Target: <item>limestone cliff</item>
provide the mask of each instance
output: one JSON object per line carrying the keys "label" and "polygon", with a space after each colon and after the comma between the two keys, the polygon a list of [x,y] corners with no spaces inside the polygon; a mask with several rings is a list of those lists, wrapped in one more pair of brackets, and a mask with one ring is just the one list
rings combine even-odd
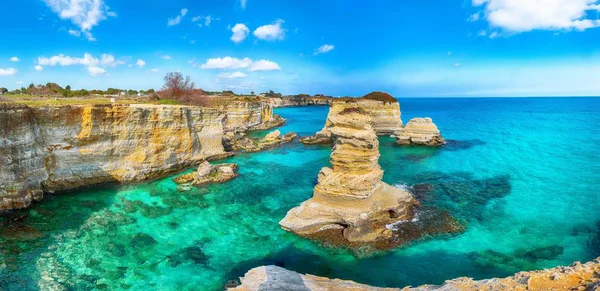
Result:
{"label": "limestone cliff", "polygon": [[511,277],[500,279],[491,279],[476,281],[469,278],[460,278],[447,281],[442,285],[427,285],[416,287],[394,288],[379,288],[344,280],[326,278],[310,275],[304,275],[274,266],[258,267],[250,270],[241,280],[242,285],[228,289],[232,291],[251,291],[290,290],[317,291],[326,290],[386,291],[443,291],[448,290],[459,291],[498,290],[528,291],[581,290],[595,291],[600,290],[600,258],[585,264],[576,263],[568,267],[559,267],[541,271],[521,272]]}
{"label": "limestone cliff", "polygon": [[0,105],[0,211],[26,207],[33,201],[41,199],[44,192],[62,191],[107,182],[128,182],[160,177],[202,161],[226,155],[223,145],[224,131],[241,131],[260,126],[273,119],[272,106],[259,102],[240,102],[221,107],[166,106],[156,105],[98,105],[31,107],[19,105]]}
{"label": "limestone cliff", "polygon": [[323,168],[319,174],[313,197],[300,206],[289,211],[287,215],[280,223],[282,228],[300,235],[313,238],[325,232],[332,232],[342,233],[345,240],[351,243],[371,243],[390,238],[392,233],[385,224],[413,219],[413,209],[418,203],[411,193],[391,186],[381,181],[383,172],[378,163],[379,156],[378,139],[372,126],[373,120],[370,114],[359,108],[344,107],[345,109],[329,117],[329,129],[335,142],[331,156],[331,168]]}
{"label": "limestone cliff", "polygon": [[397,101],[393,102],[384,101],[361,98],[344,98],[342,99],[337,99],[331,102],[330,108],[324,128],[313,136],[301,139],[301,143],[309,144],[330,143],[331,135],[330,129],[333,125],[331,119],[346,109],[351,108],[360,108],[366,111],[372,118],[372,126],[377,135],[390,135],[402,129],[402,124],[400,106]]}
{"label": "limestone cliff", "polygon": [[328,105],[332,102],[333,98],[332,97],[318,96],[285,96],[283,97],[267,97],[266,99],[269,103],[275,107],[283,107],[304,106],[317,106]]}
{"label": "limestone cliff", "polygon": [[439,146],[444,144],[444,141],[438,128],[433,122],[431,118],[414,118],[409,121],[405,127],[394,133],[394,136],[397,140],[397,144],[404,145],[418,145]]}

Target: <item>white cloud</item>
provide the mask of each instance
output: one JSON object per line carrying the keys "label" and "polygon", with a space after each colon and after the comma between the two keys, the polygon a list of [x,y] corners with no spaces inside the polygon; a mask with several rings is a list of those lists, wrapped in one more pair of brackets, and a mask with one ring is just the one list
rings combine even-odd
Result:
{"label": "white cloud", "polygon": [[107,73],[105,69],[95,66],[91,66],[87,68],[88,71],[91,76],[97,76],[106,75]]}
{"label": "white cloud", "polygon": [[139,59],[136,61],[136,65],[141,68],[144,68],[146,64],[147,63],[143,60]]}
{"label": "white cloud", "polygon": [[[96,41],[91,32],[92,28],[108,17],[113,17],[117,16],[114,12],[110,11],[109,6],[105,5],[103,0],[42,0],[62,19],[69,20],[78,27],[81,33],[90,41]],[[68,32],[74,35],[76,35],[70,31]]]}
{"label": "white cloud", "polygon": [[34,68],[36,71],[40,71],[44,70],[44,66],[71,66],[78,65],[86,67],[88,73],[92,76],[106,75],[107,73],[105,69],[107,67],[114,67],[125,64],[125,62],[121,60],[117,60],[113,55],[103,54],[100,59],[93,57],[90,53],[85,53],[83,57],[73,57],[62,54],[50,57],[51,58],[43,57],[38,57],[37,64]]}
{"label": "white cloud", "polygon": [[158,68],[154,68],[149,71],[153,73],[158,73],[160,70]]}
{"label": "white cloud", "polygon": [[480,12],[477,12],[471,15],[467,20],[467,21],[472,22],[476,22],[480,20],[483,13],[484,12],[478,11]]}
{"label": "white cloud", "polygon": [[[252,61],[250,58],[245,58],[241,59],[229,57],[222,58],[212,58],[207,60],[204,64],[200,65],[200,69],[248,69],[248,71],[267,71],[282,70],[277,63],[267,60]],[[193,65],[193,61],[189,63]]]}
{"label": "white cloud", "polygon": [[22,81],[17,81],[16,84],[24,84],[24,82]]}
{"label": "white cloud", "polygon": [[178,25],[181,21],[186,15],[189,9],[185,8],[183,9],[182,9],[179,15],[178,15],[174,18],[169,18],[167,24],[169,26],[171,26]]}
{"label": "white cloud", "polygon": [[118,65],[126,64],[125,63],[125,62],[120,60],[116,60],[114,56],[113,55],[103,54],[101,57],[101,61],[100,61],[103,66],[114,67],[115,67]]}
{"label": "white cloud", "polygon": [[172,57],[169,55],[165,55],[161,57],[162,59],[167,60],[172,60]]}
{"label": "white cloud", "polygon": [[245,24],[239,23],[238,22],[231,30],[233,33],[231,40],[235,43],[239,43],[243,41],[247,36],[249,34],[249,30],[247,26]]}
{"label": "white cloud", "polygon": [[201,69],[234,69],[247,68],[251,65],[252,61],[251,59],[247,58],[240,59],[236,58],[228,57],[222,58],[214,58],[208,59],[205,63],[200,66]]}
{"label": "white cloud", "polygon": [[460,63],[456,63],[455,62],[454,67],[458,67],[456,68],[461,67],[461,64]]}
{"label": "white cloud", "polygon": [[74,36],[79,37],[81,34],[81,32],[76,30],[69,30],[68,33]]}
{"label": "white cloud", "polygon": [[9,61],[14,62],[18,62],[21,60],[17,57],[15,56],[9,59],[11,60]]}
{"label": "white cloud", "polygon": [[249,71],[268,71],[281,70],[281,69],[277,63],[271,61],[265,60],[260,60],[252,63],[249,69]]}
{"label": "white cloud", "polygon": [[206,26],[210,26],[212,22],[214,19],[209,15],[207,16],[197,16],[192,18],[192,22],[202,22],[197,24],[199,25],[197,26],[202,27],[203,25]]}
{"label": "white cloud", "polygon": [[17,70],[13,68],[4,69],[0,68],[0,76],[11,76],[16,74],[17,72]]}
{"label": "white cloud", "polygon": [[242,72],[234,72],[230,73],[222,73],[217,76],[220,78],[234,79],[239,78],[247,78],[248,76],[248,75]]}
{"label": "white cloud", "polygon": [[100,60],[96,59],[91,54],[85,53],[83,58],[81,58],[66,56],[62,54],[48,58],[44,57],[38,57],[38,64],[44,66],[54,66],[58,65],[63,66],[79,65],[88,66],[97,66],[100,62]]}
{"label": "white cloud", "polygon": [[240,0],[240,5],[242,9],[245,9],[247,4],[247,0]]}
{"label": "white cloud", "polygon": [[485,18],[489,23],[491,27],[500,28],[508,32],[517,33],[535,30],[584,30],[600,26],[600,20],[596,18],[592,18],[593,12],[600,12],[600,0],[493,0],[472,0],[473,6],[480,6],[484,5],[485,14]]}
{"label": "white cloud", "polygon": [[318,48],[317,48],[313,54],[316,55],[323,54],[331,51],[335,49],[335,45],[325,44]]}
{"label": "white cloud", "polygon": [[275,40],[284,40],[286,31],[282,26],[285,20],[279,19],[272,24],[264,25],[259,27],[253,32],[254,36],[262,40],[274,41]]}

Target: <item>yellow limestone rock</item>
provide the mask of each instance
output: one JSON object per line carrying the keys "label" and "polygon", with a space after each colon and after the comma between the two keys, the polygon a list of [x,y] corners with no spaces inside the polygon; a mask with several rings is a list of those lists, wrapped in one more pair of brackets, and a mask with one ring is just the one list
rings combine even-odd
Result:
{"label": "yellow limestone rock", "polygon": [[409,121],[405,127],[395,133],[395,136],[399,145],[418,145],[439,146],[445,143],[437,126],[433,123],[431,118],[414,118]]}
{"label": "yellow limestone rock", "polygon": [[377,136],[372,126],[372,117],[363,110],[358,108],[346,108],[337,114],[329,117],[331,124],[330,131],[335,141],[331,157],[331,168],[324,168],[320,171],[313,198],[303,203],[298,207],[289,211],[287,215],[280,223],[282,228],[300,235],[309,237],[323,231],[334,229],[343,230],[343,237],[350,242],[361,242],[368,243],[390,237],[391,233],[385,226],[386,224],[413,218],[413,209],[418,203],[412,194],[404,190],[395,188],[381,181],[384,172],[378,164],[379,153]]}
{"label": "yellow limestone rock", "polygon": [[227,290],[234,291],[251,291],[290,290],[318,291],[325,290],[385,291],[484,291],[494,291],[498,290],[515,291],[548,291],[571,290],[584,290],[595,291],[600,290],[600,258],[584,264],[576,263],[567,267],[559,267],[551,269],[518,273],[510,277],[499,279],[489,279],[476,281],[470,278],[459,278],[447,281],[442,285],[425,285],[417,287],[393,288],[379,288],[339,279],[332,279],[310,275],[304,275],[274,266],[257,267],[247,272],[241,280],[241,285]]}

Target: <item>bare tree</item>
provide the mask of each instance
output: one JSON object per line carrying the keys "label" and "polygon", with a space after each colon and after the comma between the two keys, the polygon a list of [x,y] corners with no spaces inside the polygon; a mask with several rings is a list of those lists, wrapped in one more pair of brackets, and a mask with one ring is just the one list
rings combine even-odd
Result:
{"label": "bare tree", "polygon": [[180,72],[169,72],[164,78],[165,83],[163,87],[163,91],[175,98],[181,97],[187,94],[191,91],[195,89],[195,84],[191,81],[189,75],[184,78]]}
{"label": "bare tree", "polygon": [[165,83],[159,95],[164,98],[171,98],[187,105],[206,105],[208,101],[208,97],[205,91],[199,89],[195,89],[195,84],[191,81],[189,76],[183,77],[180,72],[169,72],[164,78]]}

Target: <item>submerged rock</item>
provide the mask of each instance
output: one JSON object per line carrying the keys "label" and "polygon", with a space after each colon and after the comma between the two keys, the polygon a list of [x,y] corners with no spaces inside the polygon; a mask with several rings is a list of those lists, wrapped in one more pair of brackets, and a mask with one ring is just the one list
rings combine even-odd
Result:
{"label": "submerged rock", "polygon": [[394,136],[397,140],[397,144],[402,145],[416,145],[439,146],[444,145],[444,141],[439,130],[435,124],[433,123],[431,118],[414,118],[409,121],[405,127],[394,133]]}
{"label": "submerged rock", "polygon": [[275,266],[264,266],[255,268],[247,272],[244,277],[240,278],[242,285],[227,289],[233,291],[301,290],[306,291],[335,290],[376,291],[444,291],[448,290],[459,291],[488,290],[520,290],[537,291],[560,290],[597,290],[600,286],[600,258],[585,264],[575,263],[568,267],[560,267],[539,271],[524,272],[518,273],[511,277],[500,279],[490,279],[476,281],[470,278],[459,278],[447,281],[442,285],[425,285],[417,287],[393,288],[379,288],[344,280],[327,278],[310,275],[304,275]]}
{"label": "submerged rock", "polygon": [[3,227],[0,233],[0,237],[8,240],[19,241],[34,241],[44,237],[44,234],[38,230],[30,226],[22,224],[17,224],[15,225],[10,225]]}
{"label": "submerged rock", "polygon": [[372,118],[361,109],[348,107],[329,119],[331,123],[330,131],[336,140],[331,156],[331,168],[324,168],[320,171],[313,198],[290,210],[280,224],[284,229],[306,237],[313,237],[332,232],[342,233],[345,240],[350,243],[372,243],[392,237],[392,232],[384,226],[398,221],[413,219],[414,207],[419,204],[412,194],[407,191],[390,186],[382,181],[383,171],[378,163],[379,156],[378,139],[372,127]]}
{"label": "submerged rock", "polygon": [[196,172],[180,176],[173,179],[176,183],[185,185],[190,184],[194,186],[202,186],[207,184],[218,183],[223,183],[233,179],[238,176],[238,168],[237,164],[225,164],[213,165],[206,161],[198,167]]}
{"label": "submerged rock", "polygon": [[246,152],[259,152],[268,149],[276,147],[286,143],[292,142],[297,136],[297,134],[293,132],[288,133],[282,136],[280,131],[276,130],[267,134],[263,139],[255,139],[244,136],[240,138],[230,141],[232,149],[237,150],[242,150]]}

